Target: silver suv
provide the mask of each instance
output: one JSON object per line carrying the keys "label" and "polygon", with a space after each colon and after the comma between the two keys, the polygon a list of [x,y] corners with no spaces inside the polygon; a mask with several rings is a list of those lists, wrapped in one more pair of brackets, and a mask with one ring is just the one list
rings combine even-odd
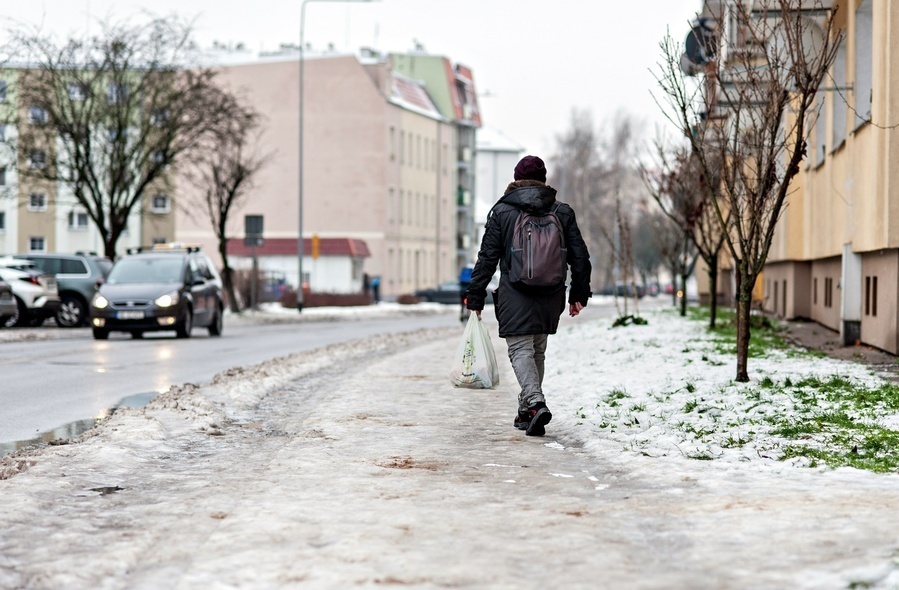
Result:
{"label": "silver suv", "polygon": [[17,254],[15,258],[28,260],[43,271],[55,275],[61,304],[55,314],[55,319],[58,326],[68,328],[88,325],[88,311],[90,302],[95,292],[97,281],[106,277],[113,266],[113,261],[93,253],[77,252],[73,254],[41,253]]}

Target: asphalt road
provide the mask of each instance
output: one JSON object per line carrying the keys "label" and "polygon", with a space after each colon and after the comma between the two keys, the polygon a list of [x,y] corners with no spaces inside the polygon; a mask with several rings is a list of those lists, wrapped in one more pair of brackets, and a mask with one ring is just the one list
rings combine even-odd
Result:
{"label": "asphalt road", "polygon": [[[280,356],[341,342],[383,334],[429,328],[459,326],[457,311],[448,309],[436,315],[296,323],[250,324],[236,320],[226,323],[222,337],[210,338],[205,329],[194,329],[192,338],[182,340],[169,333],[149,334],[142,340],[132,340],[129,335],[113,333],[109,341],[94,341],[88,329],[65,330],[45,341],[0,342],[0,456],[38,438],[49,440],[81,433],[96,418],[105,416],[116,405],[140,405],[155,394],[184,383],[206,384],[215,374],[232,367],[251,365]],[[41,328],[45,331],[58,332],[57,328]]]}

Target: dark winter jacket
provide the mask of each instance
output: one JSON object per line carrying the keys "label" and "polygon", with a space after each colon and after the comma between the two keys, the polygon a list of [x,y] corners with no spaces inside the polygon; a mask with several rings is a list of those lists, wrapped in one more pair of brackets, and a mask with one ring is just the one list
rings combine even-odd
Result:
{"label": "dark winter jacket", "polygon": [[[511,183],[489,214],[477,261],[471,276],[471,283],[466,293],[467,307],[473,310],[483,310],[486,294],[486,288],[498,265],[501,272],[499,287],[494,294],[495,308],[501,337],[532,334],[554,334],[565,307],[565,284],[549,291],[520,290],[513,287],[508,277],[514,227],[519,211],[538,214],[548,212],[556,202],[556,190],[538,181],[522,180]],[[567,250],[567,260],[570,272],[570,286],[568,302],[586,304],[591,295],[589,282],[591,269],[587,248],[578,228],[573,208],[560,202],[555,212],[563,227]]]}

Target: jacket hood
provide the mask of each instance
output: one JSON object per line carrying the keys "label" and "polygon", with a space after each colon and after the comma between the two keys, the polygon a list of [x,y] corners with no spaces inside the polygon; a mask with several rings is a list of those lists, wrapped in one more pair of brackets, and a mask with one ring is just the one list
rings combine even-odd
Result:
{"label": "jacket hood", "polygon": [[532,180],[519,180],[509,184],[504,195],[499,202],[508,204],[529,213],[544,213],[550,210],[556,199],[557,190],[541,182]]}

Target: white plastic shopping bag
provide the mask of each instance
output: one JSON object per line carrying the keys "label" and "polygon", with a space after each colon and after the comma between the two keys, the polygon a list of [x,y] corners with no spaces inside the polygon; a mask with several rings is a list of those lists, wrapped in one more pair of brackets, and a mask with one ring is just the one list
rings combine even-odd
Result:
{"label": "white plastic shopping bag", "polygon": [[451,375],[452,382],[456,387],[489,389],[499,384],[499,371],[492,343],[486,329],[476,313],[471,313],[456,354]]}

